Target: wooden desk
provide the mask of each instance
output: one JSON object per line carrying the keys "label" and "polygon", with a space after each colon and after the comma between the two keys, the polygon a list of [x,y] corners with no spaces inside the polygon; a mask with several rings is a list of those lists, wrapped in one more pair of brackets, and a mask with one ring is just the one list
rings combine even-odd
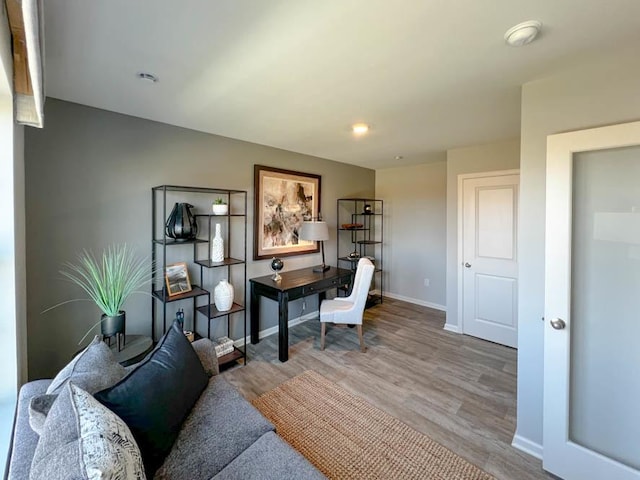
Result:
{"label": "wooden desk", "polygon": [[279,360],[285,363],[288,359],[288,301],[315,294],[320,294],[320,302],[324,297],[326,291],[337,287],[350,285],[352,278],[352,270],[333,267],[322,273],[313,272],[313,267],[281,273],[282,278],[278,283],[272,279],[273,274],[250,279],[251,293],[250,305],[251,329],[251,344],[259,343],[260,297],[261,296],[277,301],[279,309],[278,319],[279,335]]}

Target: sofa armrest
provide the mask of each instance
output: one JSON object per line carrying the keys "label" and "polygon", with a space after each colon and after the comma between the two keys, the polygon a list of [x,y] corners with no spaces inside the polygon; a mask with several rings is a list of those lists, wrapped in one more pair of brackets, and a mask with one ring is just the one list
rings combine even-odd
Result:
{"label": "sofa armrest", "polygon": [[45,380],[38,380],[27,383],[20,389],[14,422],[13,431],[6,474],[8,480],[29,478],[30,469],[32,460],[39,437],[31,428],[29,422],[29,406],[31,398],[45,393],[52,380],[49,379]]}
{"label": "sofa armrest", "polygon": [[198,356],[208,376],[214,376],[219,374],[219,369],[218,360],[213,342],[207,338],[202,338],[191,343]]}

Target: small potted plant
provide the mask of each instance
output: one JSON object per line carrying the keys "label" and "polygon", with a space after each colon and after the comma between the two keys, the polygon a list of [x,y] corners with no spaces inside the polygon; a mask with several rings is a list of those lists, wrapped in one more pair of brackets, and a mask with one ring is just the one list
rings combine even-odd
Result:
{"label": "small potted plant", "polygon": [[[78,264],[64,263],[64,269],[59,272],[69,280],[82,288],[103,313],[99,322],[96,322],[80,341],[80,344],[92,330],[100,323],[103,337],[108,338],[115,335],[117,340],[118,349],[121,349],[120,338],[124,340],[125,332],[125,313],[122,309],[123,304],[134,293],[146,293],[139,290],[151,281],[152,273],[152,265],[145,260],[135,257],[132,250],[125,244],[108,246],[103,252],[101,257],[97,258],[90,252],[85,250],[78,256]],[[45,312],[64,304],[81,299],[75,299],[63,302],[48,309]]]}
{"label": "small potted plant", "polygon": [[217,215],[227,215],[228,211],[228,205],[224,200],[224,199],[219,197],[213,202],[212,209],[214,214]]}

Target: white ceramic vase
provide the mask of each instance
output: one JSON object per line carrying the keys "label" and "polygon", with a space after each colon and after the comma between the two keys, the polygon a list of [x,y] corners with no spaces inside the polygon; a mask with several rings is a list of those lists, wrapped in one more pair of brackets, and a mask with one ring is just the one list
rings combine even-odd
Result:
{"label": "white ceramic vase", "polygon": [[215,306],[217,310],[222,312],[230,310],[232,308],[234,296],[234,287],[226,280],[221,280],[215,288],[214,291],[214,300]]}
{"label": "white ceramic vase", "polygon": [[211,256],[211,262],[220,262],[224,261],[224,242],[221,233],[221,225],[216,223],[215,228],[215,236],[212,241]]}
{"label": "white ceramic vase", "polygon": [[228,204],[213,204],[212,206],[212,210],[215,215],[227,215],[228,211]]}

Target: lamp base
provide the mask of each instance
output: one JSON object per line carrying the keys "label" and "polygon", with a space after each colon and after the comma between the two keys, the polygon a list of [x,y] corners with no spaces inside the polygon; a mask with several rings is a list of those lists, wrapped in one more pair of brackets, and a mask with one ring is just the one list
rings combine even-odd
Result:
{"label": "lamp base", "polygon": [[312,271],[316,273],[321,273],[325,272],[331,268],[329,265],[322,264],[315,267],[314,267]]}

